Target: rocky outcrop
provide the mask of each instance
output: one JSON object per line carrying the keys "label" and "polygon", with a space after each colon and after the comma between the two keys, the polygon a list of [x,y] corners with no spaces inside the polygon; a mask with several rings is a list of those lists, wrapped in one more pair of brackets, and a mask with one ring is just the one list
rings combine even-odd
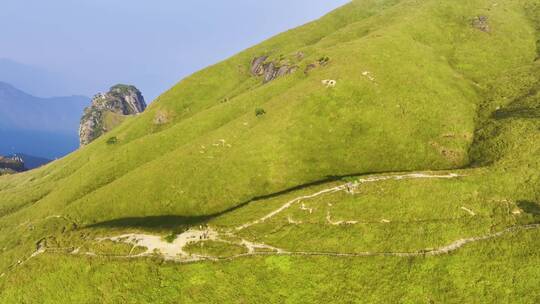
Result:
{"label": "rocky outcrop", "polygon": [[490,32],[490,28],[489,24],[488,17],[483,15],[482,15],[475,17],[471,22],[473,27],[481,31],[489,33]]}
{"label": "rocky outcrop", "polygon": [[[283,56],[277,61],[268,61],[269,56],[262,56],[256,57],[251,61],[250,71],[253,76],[262,77],[263,83],[267,83],[273,80],[286,75],[294,73],[298,70],[300,61],[304,60],[305,54],[299,51],[293,56],[287,59]],[[307,64],[304,70],[304,74],[307,75],[313,70],[317,68],[326,66],[330,62],[330,58],[327,56],[322,56],[317,61]],[[295,64],[290,62],[295,62]]]}
{"label": "rocky outcrop", "polygon": [[252,60],[251,68],[250,70],[253,76],[260,76],[264,73],[264,69],[263,66],[268,57],[269,56],[260,56],[262,57],[257,57]]}
{"label": "rocky outcrop", "polygon": [[268,56],[261,56],[253,59],[250,70],[253,76],[263,77],[263,83],[267,83],[275,79],[285,75],[290,74],[296,72],[297,66],[286,64],[287,63],[282,64],[272,61],[267,63]]}
{"label": "rocky outcrop", "polygon": [[23,159],[19,157],[15,156],[11,157],[6,157],[0,156],[0,175],[9,174],[26,171],[26,170]]}
{"label": "rocky outcrop", "polygon": [[84,114],[81,120],[79,131],[80,143],[83,146],[88,144],[100,136],[116,127],[125,117],[142,113],[146,108],[146,104],[144,98],[139,90],[135,86],[121,85],[116,85],[111,88],[109,92],[97,94],[92,100],[92,105],[84,110]]}

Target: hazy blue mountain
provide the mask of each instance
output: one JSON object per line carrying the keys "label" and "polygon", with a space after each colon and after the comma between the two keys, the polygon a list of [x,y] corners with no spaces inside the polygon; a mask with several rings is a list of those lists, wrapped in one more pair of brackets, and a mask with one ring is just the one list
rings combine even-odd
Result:
{"label": "hazy blue mountain", "polygon": [[82,96],[43,98],[36,97],[26,93],[4,82],[0,82],[0,154],[7,154],[20,153],[53,159],[67,154],[78,147],[78,131],[80,119],[84,109],[90,102],[89,98]]}
{"label": "hazy blue mountain", "polygon": [[68,81],[62,76],[58,74],[39,67],[20,63],[6,58],[0,58],[0,81],[8,83],[30,94],[37,96],[56,96],[70,94],[66,92],[71,92]]}

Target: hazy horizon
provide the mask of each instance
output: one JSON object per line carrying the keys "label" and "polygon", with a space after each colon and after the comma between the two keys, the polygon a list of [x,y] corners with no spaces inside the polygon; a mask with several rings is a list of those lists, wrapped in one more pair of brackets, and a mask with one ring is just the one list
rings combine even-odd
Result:
{"label": "hazy horizon", "polygon": [[128,83],[138,87],[149,102],[184,77],[198,70],[221,60],[274,35],[317,18],[348,2],[347,0],[278,0],[265,3],[247,0],[216,2],[191,0],[180,3],[172,0],[163,0],[160,5],[140,0],[130,1],[83,0],[75,2],[58,0],[44,2],[36,0],[24,1],[7,0],[0,11],[0,25],[3,29],[3,46],[0,50],[0,81],[5,81],[30,94],[41,97],[76,95],[91,96],[117,83]]}

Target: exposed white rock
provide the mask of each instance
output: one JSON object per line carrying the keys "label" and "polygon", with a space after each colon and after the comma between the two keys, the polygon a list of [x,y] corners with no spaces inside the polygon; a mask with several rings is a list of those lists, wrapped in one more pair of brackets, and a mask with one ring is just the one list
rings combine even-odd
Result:
{"label": "exposed white rock", "polygon": [[79,130],[80,142],[82,146],[86,145],[105,133],[111,130],[115,125],[112,126],[105,123],[105,115],[108,113],[125,116],[137,115],[143,112],[146,108],[146,104],[144,98],[139,90],[133,86],[123,85],[116,85],[111,88],[109,92],[105,93],[100,93],[93,97],[91,106],[85,109],[83,117],[82,116]]}

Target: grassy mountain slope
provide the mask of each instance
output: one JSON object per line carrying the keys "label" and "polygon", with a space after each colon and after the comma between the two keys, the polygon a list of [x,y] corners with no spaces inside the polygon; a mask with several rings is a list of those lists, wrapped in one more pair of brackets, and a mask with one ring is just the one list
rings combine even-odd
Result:
{"label": "grassy mountain slope", "polygon": [[[0,269],[7,269],[0,281],[2,302],[65,301],[112,303],[128,299],[131,292],[142,296],[133,302],[230,302],[239,297],[245,302],[307,302],[351,300],[370,302],[421,301],[464,302],[480,296],[534,303],[539,295],[528,290],[537,285],[540,275],[532,265],[538,262],[536,235],[536,225],[540,211],[540,123],[539,2],[514,0],[496,1],[355,1],[308,25],[289,31],[183,80],[153,103],[143,115],[127,119],[121,126],[78,152],[32,172],[0,178]],[[137,231],[171,236],[203,223],[228,236],[228,241],[248,240],[280,248],[288,254],[239,258],[228,261],[160,265],[159,259],[125,260],[112,257],[127,255],[132,248],[98,242],[95,238]],[[268,60],[298,66],[297,71],[266,84],[248,72],[253,58],[268,54]],[[341,191],[299,201],[262,221],[257,221],[291,200],[350,182],[361,181],[373,175],[394,177],[360,184],[350,195]],[[431,175],[457,173],[456,178],[399,178],[392,172],[442,171]],[[436,251],[463,238],[475,240],[451,254],[424,257],[421,253]],[[210,243],[204,251],[233,257],[238,248]],[[45,245],[51,251],[24,262],[37,249]],[[306,67],[327,56],[328,62],[305,73]],[[21,286],[41,286],[48,287],[22,295]],[[330,89],[320,81],[333,78],[338,84]],[[61,295],[52,292],[68,285],[71,291]],[[478,26],[479,16],[487,16],[482,28]],[[266,115],[254,115],[257,108],[264,108]],[[108,288],[111,279],[122,283]],[[51,268],[50,261],[58,261],[59,267]],[[410,258],[393,254],[414,253]],[[119,141],[106,143],[111,136]],[[76,253],[91,252],[94,257]]]}
{"label": "grassy mountain slope", "polygon": [[[353,3],[316,22],[284,34],[187,79],[163,95],[144,116],[126,124],[112,135],[120,139],[119,145],[107,146],[102,142],[77,153],[50,169],[50,179],[61,179],[68,191],[54,191],[44,198],[44,204],[69,205],[88,220],[100,220],[94,212],[103,209],[103,220],[125,215],[144,215],[154,208],[156,214],[168,212],[196,215],[221,211],[252,198],[329,177],[372,172],[454,168],[467,165],[477,108],[481,101],[480,90],[487,80],[507,70],[529,63],[536,55],[534,30],[529,20],[519,13],[519,4],[490,8],[489,4],[479,3],[446,6],[432,3],[362,1]],[[252,57],[267,54],[276,57],[283,55],[291,61],[298,51],[307,55],[299,64],[301,68],[323,56],[330,57],[330,65],[315,70],[307,76],[300,72],[265,85],[247,73]],[[488,34],[471,28],[469,19],[490,9],[492,32]],[[339,85],[331,91],[320,84],[322,79],[337,79]],[[259,119],[252,115],[256,107],[265,107],[267,115]],[[155,124],[156,115],[167,116],[167,124]],[[213,147],[223,139],[232,146],[224,149]],[[373,73],[374,82],[361,74],[366,71]],[[221,103],[228,96],[229,102]]]}

